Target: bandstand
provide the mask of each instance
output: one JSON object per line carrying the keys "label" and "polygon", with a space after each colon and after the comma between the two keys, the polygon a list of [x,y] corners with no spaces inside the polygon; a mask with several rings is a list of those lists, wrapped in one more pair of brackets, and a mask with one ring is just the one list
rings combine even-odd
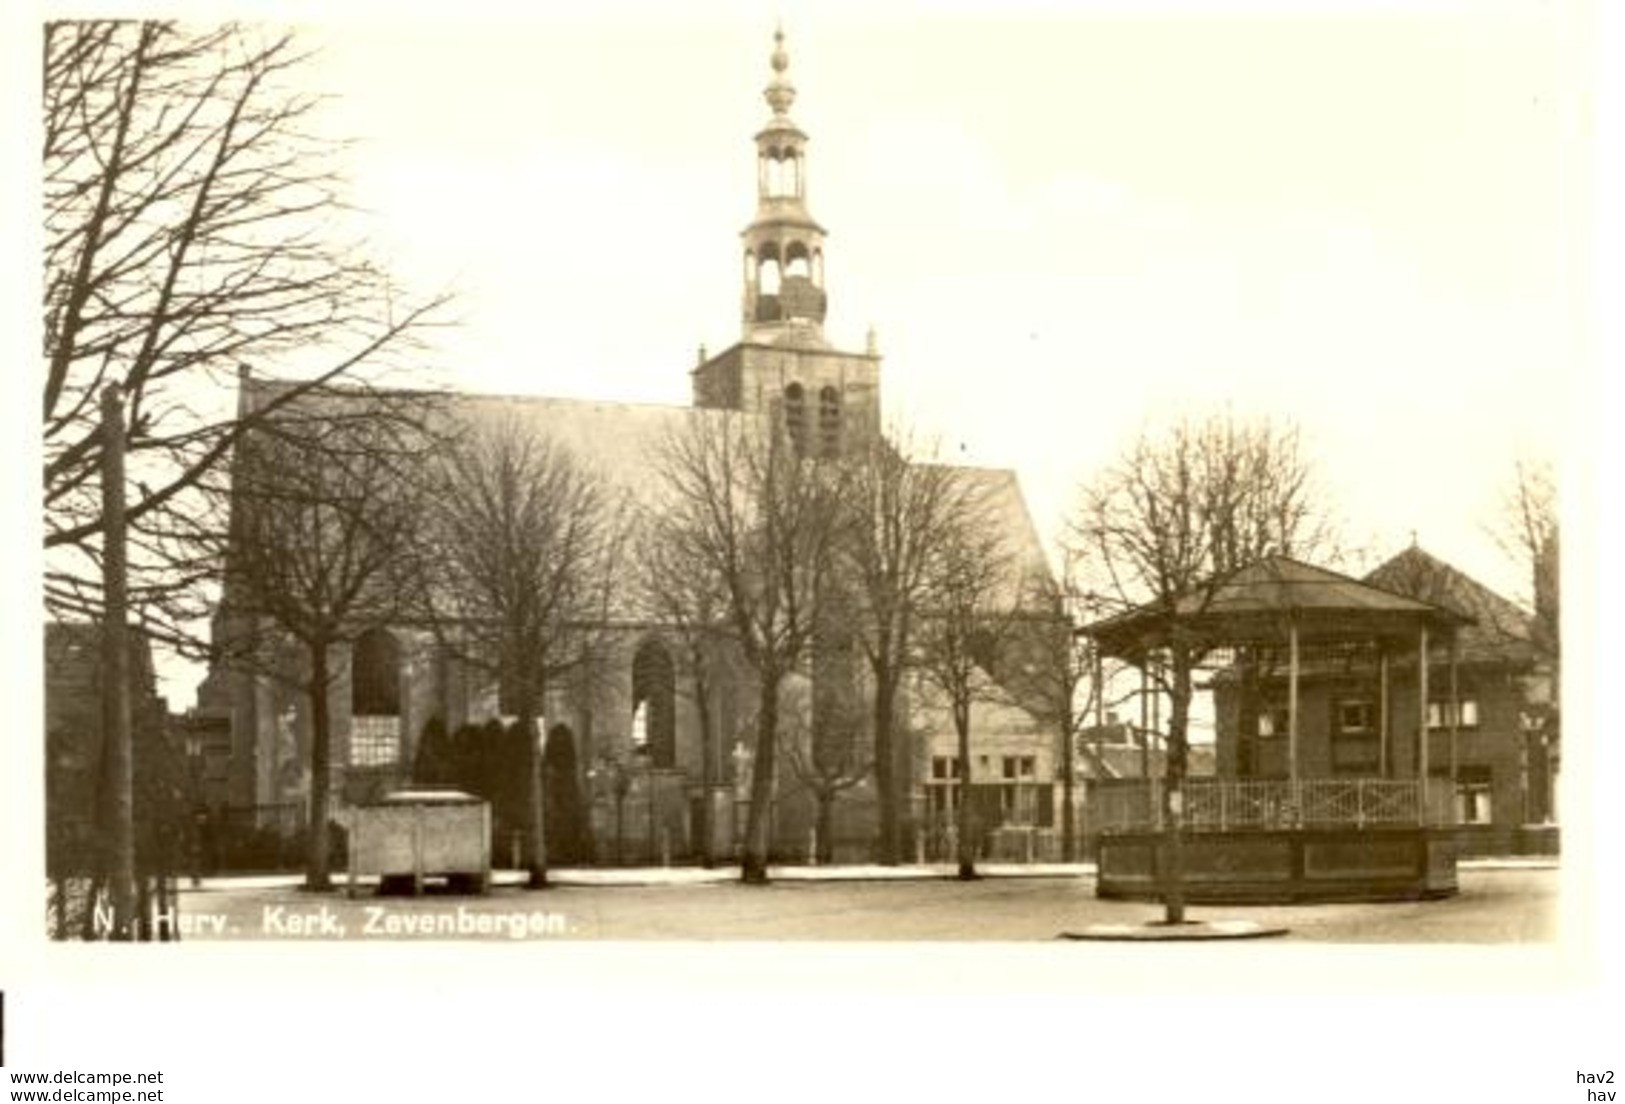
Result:
{"label": "bandstand", "polygon": [[[1177,600],[1141,606],[1079,630],[1103,657],[1125,662],[1155,680],[1173,643],[1204,659],[1202,667],[1235,705],[1239,747],[1222,756],[1218,778],[1101,780],[1090,784],[1087,821],[1097,841],[1099,897],[1164,899],[1175,877],[1183,900],[1219,903],[1407,899],[1446,896],[1457,892],[1452,771],[1456,744],[1456,633],[1472,620],[1450,609],[1280,556],[1259,560]],[[1373,714],[1358,740],[1333,740],[1324,726],[1309,739],[1300,707],[1299,680],[1310,674],[1369,686]],[[1430,733],[1429,703],[1449,702],[1440,748]],[[1430,697],[1429,679],[1443,675],[1445,693]],[[1435,670],[1436,652],[1445,653],[1444,670]]]}

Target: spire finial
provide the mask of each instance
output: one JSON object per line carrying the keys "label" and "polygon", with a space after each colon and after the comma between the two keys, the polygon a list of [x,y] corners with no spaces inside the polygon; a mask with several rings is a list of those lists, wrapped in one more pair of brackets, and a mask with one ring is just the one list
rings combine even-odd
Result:
{"label": "spire finial", "polygon": [[776,26],[774,37],[775,46],[770,58],[770,63],[774,74],[763,94],[776,115],[785,115],[795,98],[795,90],[786,75],[790,59],[784,44],[784,32],[781,20]]}

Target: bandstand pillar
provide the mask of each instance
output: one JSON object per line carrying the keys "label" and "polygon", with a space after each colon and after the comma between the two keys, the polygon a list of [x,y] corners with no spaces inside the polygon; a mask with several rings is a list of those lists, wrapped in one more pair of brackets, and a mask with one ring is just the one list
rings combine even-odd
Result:
{"label": "bandstand pillar", "polygon": [[1386,642],[1379,642],[1378,662],[1379,680],[1379,775],[1384,778],[1389,777],[1391,732],[1390,714],[1391,710],[1389,672],[1389,657]]}
{"label": "bandstand pillar", "polygon": [[1288,715],[1288,757],[1289,781],[1295,785],[1299,776],[1298,758],[1299,736],[1299,680],[1300,666],[1298,625],[1295,617],[1288,625],[1289,660]]}
{"label": "bandstand pillar", "polygon": [[1416,758],[1416,767],[1421,786],[1424,813],[1429,769],[1428,707],[1429,690],[1428,681],[1428,659],[1429,643],[1427,626],[1423,625],[1419,630],[1418,663],[1418,728]]}
{"label": "bandstand pillar", "polygon": [[1448,742],[1449,772],[1451,787],[1451,823],[1459,823],[1460,815],[1456,796],[1459,784],[1458,775],[1458,733],[1460,721],[1460,705],[1458,675],[1459,658],[1458,633],[1452,629],[1449,638],[1449,664],[1448,671],[1450,698],[1448,725]]}

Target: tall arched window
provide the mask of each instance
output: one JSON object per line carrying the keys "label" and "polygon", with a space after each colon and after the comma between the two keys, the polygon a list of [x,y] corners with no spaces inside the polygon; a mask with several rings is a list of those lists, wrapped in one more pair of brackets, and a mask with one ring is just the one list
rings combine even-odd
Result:
{"label": "tall arched window", "polygon": [[841,409],[839,392],[832,386],[827,385],[820,390],[818,415],[820,452],[825,458],[832,458],[839,455],[841,430]]}
{"label": "tall arched window", "polygon": [[635,745],[640,742],[649,757],[651,765],[657,768],[671,768],[676,766],[675,697],[675,668],[668,649],[659,640],[647,639],[639,646],[634,656],[632,671],[633,721],[633,740]]}
{"label": "tall arched window", "polygon": [[784,389],[784,405],[785,425],[795,451],[797,455],[805,455],[807,428],[805,390],[799,382],[793,382]]}
{"label": "tall arched window", "polygon": [[392,635],[384,629],[372,629],[361,635],[353,646],[351,669],[351,720],[348,761],[354,766],[385,766],[395,764],[400,759],[401,687],[399,646]]}

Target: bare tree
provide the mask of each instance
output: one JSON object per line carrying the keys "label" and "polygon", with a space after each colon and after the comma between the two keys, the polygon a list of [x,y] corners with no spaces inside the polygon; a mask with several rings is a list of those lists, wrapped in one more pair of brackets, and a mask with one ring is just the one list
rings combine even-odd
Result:
{"label": "bare tree", "polygon": [[[288,36],[234,27],[190,28],[167,22],[100,21],[48,23],[44,30],[43,149],[45,238],[43,464],[47,604],[55,617],[95,617],[102,601],[97,577],[103,523],[94,475],[103,449],[94,398],[108,382],[120,384],[128,409],[130,604],[150,637],[192,645],[188,621],[205,613],[215,572],[203,484],[224,471],[233,447],[252,426],[311,388],[363,367],[380,372],[411,343],[441,301],[409,301],[335,229],[343,208],[335,166],[341,145],[316,137],[316,98],[293,89],[306,58]],[[239,364],[275,363],[297,371],[307,382],[250,411],[234,407],[230,398]]]}
{"label": "bare tree", "polygon": [[1003,693],[993,676],[1019,607],[1021,586],[1012,586],[1016,567],[1001,532],[972,512],[948,531],[938,535],[931,554],[929,600],[919,622],[920,670],[924,679],[947,698],[957,737],[958,808],[957,813],[958,877],[965,880],[976,878],[975,861],[977,846],[970,769],[973,706],[979,702],[997,700]]}
{"label": "bare tree", "polygon": [[934,555],[939,543],[970,513],[970,488],[957,470],[943,465],[917,463],[902,451],[908,443],[907,434],[895,434],[896,442],[880,438],[848,461],[842,501],[849,519],[842,551],[851,576],[854,633],[868,663],[873,680],[872,721],[875,772],[879,806],[879,860],[886,865],[901,862],[898,715],[899,692],[916,657],[915,641],[921,607],[929,601]]}
{"label": "bare tree", "polygon": [[640,531],[638,556],[641,597],[648,618],[669,630],[677,642],[692,684],[692,695],[700,726],[701,815],[695,828],[700,840],[701,863],[709,868],[714,861],[713,791],[718,781],[718,757],[722,742],[718,727],[716,694],[720,684],[720,665],[725,663],[732,639],[727,594],[719,578],[691,560],[681,528],[668,530],[678,519],[657,514],[647,518]]}
{"label": "bare tree", "polygon": [[[1223,415],[1196,422],[1179,422],[1163,433],[1143,432],[1114,463],[1083,489],[1073,528],[1074,550],[1087,564],[1101,596],[1124,609],[1148,604],[1169,614],[1159,662],[1153,666],[1170,705],[1166,765],[1169,823],[1177,825],[1177,797],[1187,772],[1189,722],[1195,671],[1213,645],[1174,613],[1204,611],[1229,575],[1246,564],[1271,554],[1304,556],[1324,550],[1330,538],[1296,430],[1263,421],[1250,422]],[[1168,922],[1183,920],[1184,903],[1177,875],[1169,879],[1166,904]]]}
{"label": "bare tree", "polygon": [[624,518],[595,475],[564,448],[510,419],[488,426],[467,426],[436,467],[434,505],[428,516],[433,548],[433,583],[421,592],[444,639],[466,660],[500,679],[501,694],[526,741],[529,886],[546,886],[547,845],[543,804],[543,766],[536,726],[549,684],[588,668],[596,639],[608,618],[609,596],[623,541]]}
{"label": "bare tree", "polygon": [[1521,459],[1516,464],[1513,480],[1504,497],[1503,520],[1496,537],[1501,546],[1528,573],[1530,602],[1534,615],[1531,624],[1531,639],[1543,659],[1554,662],[1561,656],[1560,613],[1560,519],[1556,477],[1552,466],[1546,462]]}
{"label": "bare tree", "polygon": [[[255,431],[239,439],[233,466],[231,518],[225,555],[223,634],[215,640],[223,662],[294,680],[307,697],[310,721],[310,817],[306,886],[316,891],[329,889],[329,837],[332,729],[328,697],[334,674],[332,650],[369,630],[401,622],[419,585],[413,551],[424,511],[426,454],[437,445],[424,431],[418,398],[325,392],[256,422]],[[302,656],[291,677],[283,645],[290,638]]]}
{"label": "bare tree", "polygon": [[817,619],[817,600],[832,569],[839,534],[835,466],[799,459],[783,436],[757,421],[721,413],[700,415],[662,442],[656,464],[670,501],[662,522],[663,539],[688,570],[713,580],[725,598],[724,614],[739,652],[756,675],[758,697],[749,812],[745,834],[742,879],[746,884],[766,884],[771,831],[770,810],[776,767],[780,686],[805,656]]}
{"label": "bare tree", "polygon": [[1056,735],[1056,758],[1062,789],[1062,857],[1065,862],[1076,862],[1078,836],[1076,820],[1076,769],[1078,753],[1093,754],[1098,767],[1099,752],[1081,743],[1098,695],[1104,693],[1091,649],[1073,632],[1077,617],[1087,615],[1087,597],[1073,578],[1072,557],[1067,555],[1060,578],[1044,573],[1028,579],[1019,631],[1013,632],[998,673],[1005,699],[1029,712]]}

